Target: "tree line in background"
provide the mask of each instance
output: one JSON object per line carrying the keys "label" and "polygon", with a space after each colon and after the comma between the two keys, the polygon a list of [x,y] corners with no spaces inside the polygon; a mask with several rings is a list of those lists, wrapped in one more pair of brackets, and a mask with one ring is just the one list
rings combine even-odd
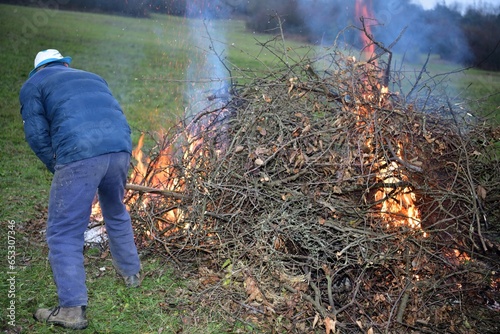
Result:
{"label": "tree line in background", "polygon": [[[105,13],[147,18],[152,13],[157,13],[180,16],[213,19],[241,18],[245,20],[247,29],[261,33],[277,34],[281,28],[287,36],[300,37],[312,43],[330,45],[334,40],[347,43],[361,49],[363,44],[359,30],[362,26],[356,5],[365,7],[364,24],[369,27],[375,39],[387,46],[398,40],[393,49],[394,52],[404,53],[408,60],[414,60],[422,53],[438,54],[442,59],[459,62],[487,70],[500,71],[500,6],[495,7],[485,4],[461,8],[457,4],[449,6],[438,5],[431,10],[425,10],[407,0],[345,0],[339,1],[321,0],[132,0],[39,0],[0,0],[0,2],[21,5],[28,5],[58,9]],[[356,27],[350,30],[345,27]]]}

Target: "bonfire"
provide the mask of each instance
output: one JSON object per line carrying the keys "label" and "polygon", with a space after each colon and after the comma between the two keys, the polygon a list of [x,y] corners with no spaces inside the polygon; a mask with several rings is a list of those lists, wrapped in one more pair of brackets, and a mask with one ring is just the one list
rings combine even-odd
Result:
{"label": "bonfire", "polygon": [[140,247],[165,256],[182,268],[187,263],[198,263],[197,279],[191,287],[201,304],[218,305],[231,322],[243,322],[269,332],[319,333],[481,333],[485,323],[498,316],[500,285],[498,254],[500,250],[495,235],[500,229],[498,208],[500,169],[494,145],[499,134],[448,98],[418,95],[418,80],[408,94],[390,91],[388,82],[400,83],[401,73],[389,73],[390,58],[361,60],[336,46],[313,58],[300,58],[292,63],[290,55],[283,56],[282,66],[257,76],[249,82],[231,87],[231,97],[223,105],[203,110],[157,138],[157,145],[145,155],[142,150],[142,138],[134,153],[137,163],[129,184],[127,199]]}

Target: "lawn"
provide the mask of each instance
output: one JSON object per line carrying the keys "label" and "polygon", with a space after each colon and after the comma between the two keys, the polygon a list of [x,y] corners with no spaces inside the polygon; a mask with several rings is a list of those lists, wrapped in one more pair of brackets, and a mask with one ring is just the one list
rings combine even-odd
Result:
{"label": "lawn", "polygon": [[467,67],[461,67],[454,64],[445,62],[434,56],[430,58],[428,69],[430,78],[438,74],[437,81],[444,79],[443,85],[448,87],[447,91],[450,97],[465,102],[468,108],[476,114],[486,117],[497,124],[500,124],[500,72],[489,72]]}
{"label": "lawn", "polygon": [[[51,175],[25,144],[18,99],[19,90],[33,66],[33,59],[38,51],[53,47],[73,57],[72,67],[88,70],[100,74],[107,82],[121,104],[133,130],[133,140],[135,144],[142,132],[156,132],[171,126],[184,116],[188,108],[195,109],[198,101],[203,100],[207,91],[202,91],[201,96],[193,96],[193,86],[204,79],[200,73],[207,51],[214,45],[219,59],[225,59],[227,68],[222,68],[222,79],[227,79],[229,68],[235,82],[244,82],[257,73],[257,68],[264,71],[285,61],[260,45],[272,38],[247,32],[242,21],[235,20],[211,23],[174,17],[155,15],[149,19],[138,19],[96,14],[0,5],[0,78],[0,144],[3,148],[0,163],[0,183],[3,195],[0,201],[1,243],[0,251],[3,263],[8,263],[7,245],[15,247],[15,264],[10,273],[3,271],[0,275],[2,289],[0,322],[2,330],[14,332],[45,333],[64,332],[33,322],[31,314],[38,307],[54,306],[57,302],[47,259],[47,248],[44,242],[43,233]],[[192,313],[186,314],[165,302],[176,298],[175,303],[187,304],[191,302],[184,292],[189,280],[168,258],[143,255],[143,263],[146,275],[142,289],[126,290],[113,272],[110,258],[105,250],[93,248],[86,251],[90,305],[89,310],[90,326],[84,333],[215,333],[238,332],[238,325],[226,323],[216,311],[192,306]],[[500,74],[469,70],[454,75],[453,87],[466,101],[473,101],[472,108],[485,114],[498,114],[500,83]],[[299,48],[299,43],[287,42],[285,46],[279,39],[273,42],[278,49],[289,50],[290,59],[298,59],[311,52],[311,48]],[[9,326],[6,308],[15,300],[15,326]],[[449,64],[433,64],[430,71],[452,71],[454,67]],[[15,292],[7,279],[15,276]],[[10,226],[15,233],[8,236]]]}

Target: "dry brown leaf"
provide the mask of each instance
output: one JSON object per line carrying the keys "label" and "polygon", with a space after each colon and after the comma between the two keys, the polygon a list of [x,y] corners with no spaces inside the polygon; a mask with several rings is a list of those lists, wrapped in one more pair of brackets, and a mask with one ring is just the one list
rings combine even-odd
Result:
{"label": "dry brown leaf", "polygon": [[206,267],[200,267],[198,270],[199,276],[200,274],[199,282],[204,285],[211,285],[215,284],[221,280],[220,276],[218,275],[212,270]]}
{"label": "dry brown leaf", "polygon": [[244,283],[245,287],[245,290],[248,296],[247,302],[248,301],[254,301],[254,300],[259,302],[263,300],[263,296],[260,290],[257,285],[256,281],[251,277],[253,276],[247,276]]}
{"label": "dry brown leaf", "polygon": [[276,250],[281,251],[285,249],[285,243],[281,237],[280,236],[276,236],[274,239],[273,245],[275,249]]}
{"label": "dry brown leaf", "polygon": [[260,155],[268,155],[270,153],[270,149],[269,149],[265,147],[257,147],[255,150],[255,154],[259,156]]}
{"label": "dry brown leaf", "polygon": [[281,194],[281,197],[283,201],[289,200],[287,199],[293,196],[289,193],[285,193],[287,194]]}
{"label": "dry brown leaf", "polygon": [[370,327],[367,332],[367,334],[373,334],[373,329],[374,328]]}
{"label": "dry brown leaf", "polygon": [[435,138],[432,138],[432,134],[431,134],[427,132],[423,134],[424,137],[428,143],[433,143],[435,140]]}
{"label": "dry brown leaf", "polygon": [[478,185],[476,191],[478,196],[483,200],[485,200],[487,195],[487,192],[485,188],[480,185]]}
{"label": "dry brown leaf", "polygon": [[300,322],[302,323],[299,323],[295,325],[296,329],[299,333],[306,333],[306,323],[304,322]]}
{"label": "dry brown leaf", "polygon": [[244,147],[242,145],[238,145],[237,147],[236,145],[234,152],[237,153],[238,153],[244,150]]}
{"label": "dry brown leaf", "polygon": [[331,333],[335,334],[336,330],[336,321],[331,319],[332,318],[326,317],[324,321],[325,324],[326,334],[330,334]]}
{"label": "dry brown leaf", "polygon": [[305,163],[306,159],[305,155],[301,152],[298,152],[298,154],[295,160],[294,167],[299,167],[303,165]]}
{"label": "dry brown leaf", "polygon": [[109,251],[104,251],[100,256],[101,259],[105,259],[109,254]]}
{"label": "dry brown leaf", "polygon": [[421,167],[423,164],[423,162],[416,160],[412,160],[411,162],[413,165]]}
{"label": "dry brown leaf", "polygon": [[257,126],[256,128],[259,133],[263,136],[266,136],[267,132],[268,131],[264,128],[260,126]]}
{"label": "dry brown leaf", "polygon": [[304,134],[310,131],[311,129],[311,125],[309,124],[307,125],[306,125],[302,131],[302,134]]}
{"label": "dry brown leaf", "polygon": [[221,278],[217,275],[206,275],[208,276],[203,276],[199,278],[199,282],[203,285],[206,285],[211,286],[216,284],[219,282]]}
{"label": "dry brown leaf", "polygon": [[296,128],[292,133],[292,137],[296,137],[300,136],[300,135],[302,131],[302,129],[300,128]]}
{"label": "dry brown leaf", "polygon": [[312,328],[314,329],[317,324],[319,320],[319,315],[320,314],[316,313],[314,318]]}
{"label": "dry brown leaf", "polygon": [[290,94],[290,93],[294,87],[295,87],[294,82],[296,78],[291,78],[289,79],[290,85],[288,89],[288,94]]}
{"label": "dry brown leaf", "polygon": [[264,162],[262,159],[258,158],[254,160],[255,165],[260,166],[261,166],[265,163]]}

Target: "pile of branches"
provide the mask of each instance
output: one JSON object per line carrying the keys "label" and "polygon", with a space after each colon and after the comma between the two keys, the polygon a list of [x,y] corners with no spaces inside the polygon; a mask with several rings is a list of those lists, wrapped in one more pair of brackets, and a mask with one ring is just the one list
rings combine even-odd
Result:
{"label": "pile of branches", "polygon": [[[140,244],[165,254],[180,265],[187,261],[200,263],[200,289],[234,321],[265,324],[270,331],[314,332],[314,328],[331,333],[403,332],[434,333],[481,333],[498,305],[498,253],[500,168],[494,145],[498,134],[466,113],[460,112],[452,100],[392,93],[384,87],[389,72],[381,61],[361,62],[336,50],[315,60],[301,59],[292,64],[289,58],[282,66],[233,88],[232,99],[220,107],[205,110],[162,136],[145,161],[146,171],[131,181],[128,202]],[[476,305],[484,317],[471,314],[464,305]],[[383,204],[399,206],[398,211],[388,211]]]}

